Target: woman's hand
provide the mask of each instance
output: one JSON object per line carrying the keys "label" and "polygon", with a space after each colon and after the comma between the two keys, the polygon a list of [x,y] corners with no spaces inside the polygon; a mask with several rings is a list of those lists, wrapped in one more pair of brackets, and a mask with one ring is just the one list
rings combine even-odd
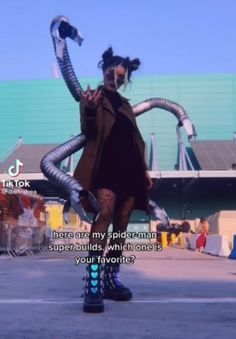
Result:
{"label": "woman's hand", "polygon": [[153,183],[149,173],[149,171],[145,171],[146,180],[147,188],[147,189],[151,189],[153,185]]}
{"label": "woman's hand", "polygon": [[89,84],[88,86],[87,89],[84,93],[81,94],[81,99],[86,106],[91,109],[96,109],[101,99],[102,94],[101,90],[96,89],[92,94],[91,91]]}

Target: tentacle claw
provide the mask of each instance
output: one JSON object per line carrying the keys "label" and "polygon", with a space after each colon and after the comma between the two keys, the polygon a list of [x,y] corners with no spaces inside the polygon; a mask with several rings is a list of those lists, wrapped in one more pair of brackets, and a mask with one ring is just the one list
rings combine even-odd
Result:
{"label": "tentacle claw", "polygon": [[100,206],[93,194],[90,192],[91,191],[74,189],[71,193],[70,198],[71,205],[73,209],[77,212],[81,219],[90,223],[93,223],[87,215],[83,207],[82,206],[81,202],[86,201],[87,201],[92,208],[94,215],[94,220],[92,221],[96,221],[98,219],[100,211]]}
{"label": "tentacle claw", "polygon": [[170,221],[168,216],[165,210],[161,207],[154,201],[150,199],[149,202],[149,211],[152,216],[161,221],[164,226],[170,226]]}
{"label": "tentacle claw", "polygon": [[[70,199],[65,202],[63,210],[63,216],[66,223],[69,224],[69,211],[71,207],[75,210],[75,212],[79,215],[81,219],[90,223],[94,221],[96,222],[99,216],[100,212],[100,206],[95,197],[90,191],[85,190],[73,189],[70,195]],[[82,205],[83,201],[87,201],[92,208],[94,215],[94,219],[92,220],[88,217]]]}
{"label": "tentacle claw", "polygon": [[64,205],[63,210],[63,217],[66,224],[69,224],[70,222],[70,218],[69,211],[71,207],[71,204],[70,200],[67,200]]}
{"label": "tentacle claw", "polygon": [[58,64],[63,77],[68,88],[74,98],[77,102],[80,101],[80,96],[83,91],[81,84],[78,80],[73,68],[68,51],[66,41],[65,39],[68,37],[80,45],[83,43],[83,39],[80,33],[69,23],[69,19],[64,16],[58,16],[53,19],[50,27],[50,31],[53,42],[54,49]]}

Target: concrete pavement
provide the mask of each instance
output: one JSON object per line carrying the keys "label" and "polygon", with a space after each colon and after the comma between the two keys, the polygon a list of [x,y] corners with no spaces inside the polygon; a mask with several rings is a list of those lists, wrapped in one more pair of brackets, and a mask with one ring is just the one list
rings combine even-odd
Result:
{"label": "concrete pavement", "polygon": [[37,255],[12,258],[0,255],[0,339],[9,339],[79,338],[94,338],[98,339],[107,338],[115,339],[126,338],[197,338],[201,339],[222,338],[227,339],[236,337],[236,261],[212,256],[179,248],[168,248],[160,252],[126,252],[136,256],[134,264],[122,265],[121,280],[132,289],[134,296],[133,300],[129,302],[118,302],[105,300],[105,312],[101,314],[86,314],[82,312],[82,304],[83,300],[80,296],[83,284],[84,265],[74,265],[74,259],[79,253],[71,252],[55,253],[49,252]]}

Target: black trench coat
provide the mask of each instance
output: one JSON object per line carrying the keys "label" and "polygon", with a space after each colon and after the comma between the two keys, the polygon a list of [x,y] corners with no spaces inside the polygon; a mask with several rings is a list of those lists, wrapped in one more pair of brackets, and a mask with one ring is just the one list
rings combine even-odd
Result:
{"label": "black trench coat", "polygon": [[[87,136],[87,141],[80,159],[74,172],[74,176],[84,188],[93,192],[93,179],[99,167],[101,157],[104,143],[109,135],[112,127],[115,122],[115,113],[110,102],[104,94],[96,110],[93,111],[84,105],[82,100],[80,104],[80,113],[81,131]],[[136,199],[134,208],[147,211],[148,207],[147,188],[147,184],[145,174],[146,169],[147,171],[147,166],[145,162],[145,144],[138,128],[134,114],[128,100],[120,95],[122,103],[118,110],[118,111],[126,116],[130,120],[134,127],[135,131],[135,139],[137,146],[138,152],[140,152],[140,158],[142,161],[140,162],[141,170],[143,170],[143,182],[140,182],[140,193],[138,198]]]}

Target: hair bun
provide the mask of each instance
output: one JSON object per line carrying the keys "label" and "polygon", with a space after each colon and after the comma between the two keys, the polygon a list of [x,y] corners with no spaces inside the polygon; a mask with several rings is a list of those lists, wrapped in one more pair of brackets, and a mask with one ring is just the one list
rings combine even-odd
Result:
{"label": "hair bun", "polygon": [[113,51],[112,47],[110,47],[102,54],[102,58],[105,63],[106,63],[106,61],[111,59],[113,56]]}
{"label": "hair bun", "polygon": [[139,59],[138,58],[134,58],[136,59],[130,60],[130,68],[131,72],[137,70],[139,67],[141,63]]}

